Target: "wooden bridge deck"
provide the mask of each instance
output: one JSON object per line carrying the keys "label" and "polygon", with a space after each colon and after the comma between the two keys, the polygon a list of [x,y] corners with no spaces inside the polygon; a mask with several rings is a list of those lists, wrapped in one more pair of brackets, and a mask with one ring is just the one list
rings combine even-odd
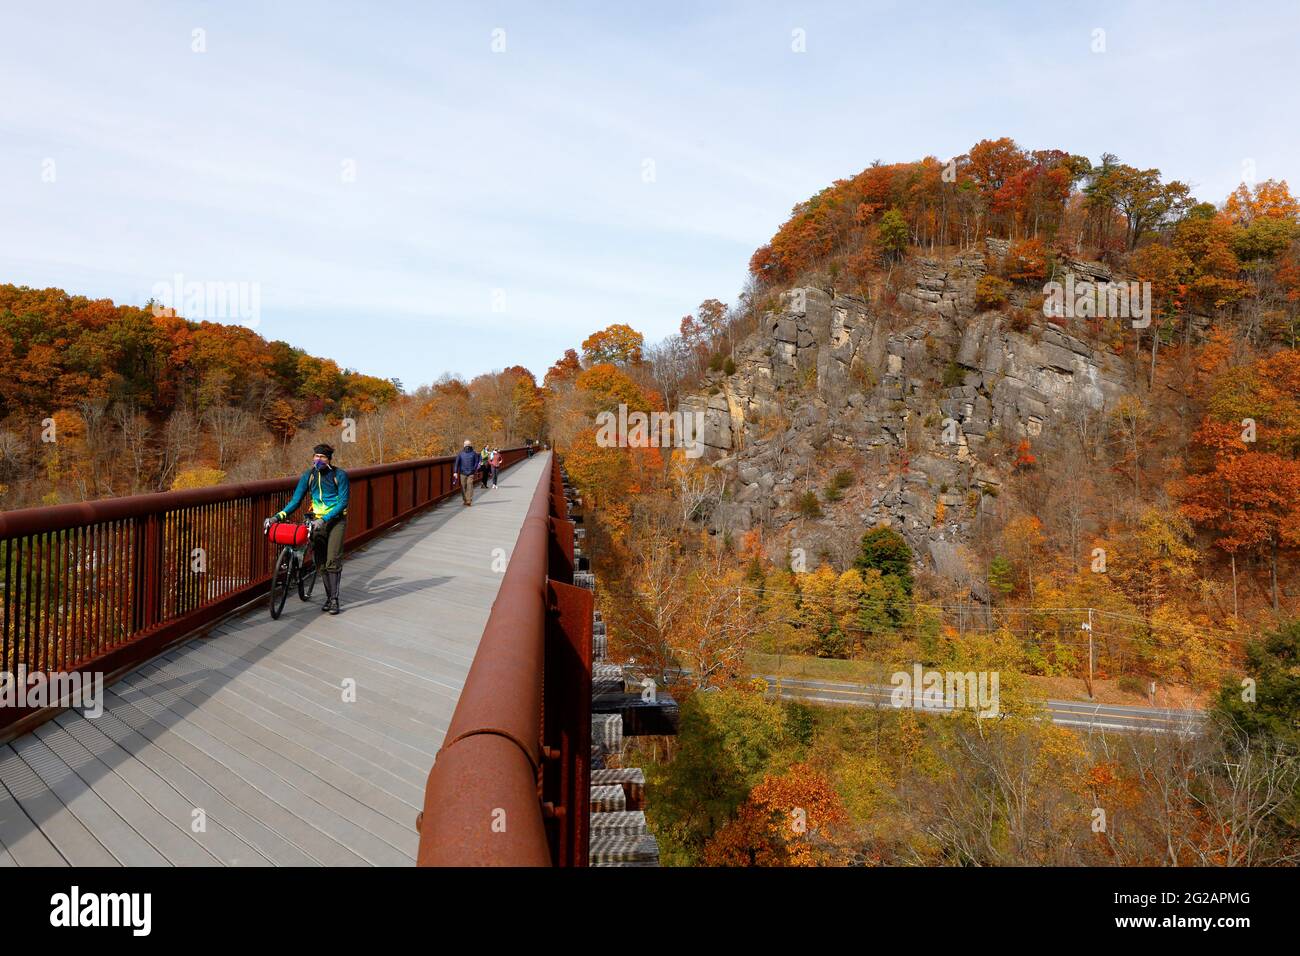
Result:
{"label": "wooden bridge deck", "polygon": [[[546,461],[541,452],[504,473],[498,490],[477,489],[472,509],[453,499],[347,556],[342,577],[343,611],[338,617],[320,613],[322,582],[307,605],[291,594],[280,621],[271,620],[264,601],[210,632],[142,666],[106,691],[103,715],[94,720],[70,711],[0,748],[0,865],[410,865],[415,859],[425,780],[451,717],[501,581],[493,559],[511,552]],[[343,700],[346,682],[355,682],[355,702]]]}

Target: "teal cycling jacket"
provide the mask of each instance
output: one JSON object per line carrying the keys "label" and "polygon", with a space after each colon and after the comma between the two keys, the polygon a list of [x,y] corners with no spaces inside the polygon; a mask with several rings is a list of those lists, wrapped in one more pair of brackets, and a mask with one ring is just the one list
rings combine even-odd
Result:
{"label": "teal cycling jacket", "polygon": [[301,476],[290,501],[285,505],[280,514],[286,516],[292,513],[301,503],[310,490],[310,508],[317,518],[328,520],[335,517],[345,515],[349,499],[349,482],[347,474],[344,470],[332,466],[322,470],[311,467]]}

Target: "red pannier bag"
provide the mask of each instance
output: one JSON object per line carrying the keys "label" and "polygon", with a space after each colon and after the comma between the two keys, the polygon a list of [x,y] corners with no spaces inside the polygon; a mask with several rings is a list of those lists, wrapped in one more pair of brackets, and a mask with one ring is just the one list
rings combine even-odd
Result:
{"label": "red pannier bag", "polygon": [[267,536],[273,544],[299,547],[304,545],[308,542],[309,530],[305,525],[285,522],[273,522],[268,529]]}

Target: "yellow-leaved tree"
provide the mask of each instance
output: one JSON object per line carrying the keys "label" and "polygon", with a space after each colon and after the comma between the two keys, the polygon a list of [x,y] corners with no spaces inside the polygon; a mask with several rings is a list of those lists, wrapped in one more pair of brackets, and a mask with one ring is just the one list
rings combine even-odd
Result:
{"label": "yellow-leaved tree", "polygon": [[204,466],[196,466],[181,471],[173,481],[170,490],[180,490],[200,488],[219,484],[225,480],[226,473],[218,469]]}

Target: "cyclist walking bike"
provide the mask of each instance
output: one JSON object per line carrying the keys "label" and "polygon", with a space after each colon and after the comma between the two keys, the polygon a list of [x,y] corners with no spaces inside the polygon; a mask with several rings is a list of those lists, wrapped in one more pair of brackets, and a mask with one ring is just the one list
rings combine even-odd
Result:
{"label": "cyclist walking bike", "polygon": [[[323,443],[314,447],[312,465],[301,477],[289,502],[274,517],[275,522],[282,522],[309,496],[306,525],[312,549],[313,568],[319,568],[324,574],[326,598],[321,610],[337,615],[340,611],[340,585],[342,554],[349,494],[349,483],[346,471],[332,465],[333,447]],[[303,595],[300,584],[300,596],[304,601],[310,597],[310,589]],[[286,577],[283,590],[286,595],[289,581]],[[296,580],[302,581],[301,567]],[[273,588],[273,610],[275,606],[275,594]],[[281,561],[286,560],[282,551]],[[296,544],[292,548],[304,547]]]}

